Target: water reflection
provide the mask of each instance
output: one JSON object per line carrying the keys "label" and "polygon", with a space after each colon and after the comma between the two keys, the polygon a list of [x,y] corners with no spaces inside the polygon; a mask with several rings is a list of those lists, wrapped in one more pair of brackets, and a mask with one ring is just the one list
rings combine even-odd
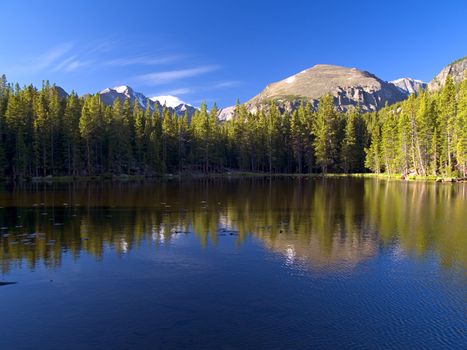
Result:
{"label": "water reflection", "polygon": [[467,267],[467,225],[465,205],[467,198],[466,184],[444,185],[429,183],[409,183],[375,180],[351,179],[267,180],[249,179],[138,184],[124,183],[30,185],[22,187],[4,188],[0,193],[0,259],[3,275],[15,267],[27,267],[33,270],[39,262],[48,267],[59,267],[64,254],[77,259],[83,251],[101,260],[105,250],[113,250],[117,254],[125,254],[140,244],[168,245],[183,235],[194,234],[202,247],[216,244],[224,236],[236,236],[236,242],[239,246],[247,237],[252,236],[270,250],[279,253],[289,265],[299,261],[312,268],[349,268],[379,253],[380,249],[393,249],[396,255],[411,255],[422,258],[427,254],[435,253],[443,267]]}

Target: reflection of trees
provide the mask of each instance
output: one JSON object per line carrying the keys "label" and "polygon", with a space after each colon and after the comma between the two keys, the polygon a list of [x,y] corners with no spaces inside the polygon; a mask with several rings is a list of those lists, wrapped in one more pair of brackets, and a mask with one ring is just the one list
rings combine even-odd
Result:
{"label": "reflection of trees", "polygon": [[236,234],[239,245],[249,234],[260,239],[265,246],[290,258],[301,259],[316,267],[342,263],[351,266],[376,253],[380,244],[387,246],[396,242],[405,253],[421,256],[431,249],[440,255],[442,265],[467,264],[467,221],[464,216],[467,191],[465,185],[443,185],[428,183],[410,183],[349,179],[275,180],[271,181],[254,179],[237,181],[200,181],[183,183],[124,184],[102,183],[98,184],[40,185],[29,189],[18,188],[0,193],[0,227],[8,227],[0,237],[0,257],[3,271],[7,272],[12,265],[26,264],[32,269],[39,261],[49,267],[59,266],[63,254],[69,254],[78,260],[81,251],[101,258],[105,249],[111,249],[121,255],[146,240],[151,240],[158,244],[167,244],[178,235],[193,232],[202,246],[216,244],[222,234]]}

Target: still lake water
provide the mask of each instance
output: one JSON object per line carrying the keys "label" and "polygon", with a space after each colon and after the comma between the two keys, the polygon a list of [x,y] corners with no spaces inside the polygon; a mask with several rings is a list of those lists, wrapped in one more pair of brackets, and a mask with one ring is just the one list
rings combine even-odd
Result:
{"label": "still lake water", "polygon": [[336,349],[347,348],[370,349],[467,349],[466,293],[467,243],[467,184],[421,183],[343,178],[339,179],[263,180],[257,179],[146,183],[40,184],[0,188],[0,282],[18,282],[10,285],[0,285],[0,349]]}

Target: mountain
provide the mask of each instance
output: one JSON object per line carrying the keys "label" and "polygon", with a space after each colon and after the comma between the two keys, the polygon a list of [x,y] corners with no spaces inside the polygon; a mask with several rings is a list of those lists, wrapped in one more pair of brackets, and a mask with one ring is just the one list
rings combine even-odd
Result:
{"label": "mountain", "polygon": [[427,89],[426,88],[428,84],[420,80],[416,80],[411,78],[401,78],[388,82],[396,86],[400,91],[408,96],[408,95],[419,92],[421,90]]}
{"label": "mountain", "polygon": [[[148,98],[142,94],[134,91],[131,87],[125,85],[119,86],[112,88],[107,88],[99,92],[101,99],[103,103],[108,105],[112,105],[114,101],[119,97],[122,103],[128,98],[130,100],[130,104],[133,105],[135,100],[137,100],[142,108],[145,108],[148,102],[152,110],[156,104],[156,103]],[[157,107],[161,108],[159,105]]]}
{"label": "mountain", "polygon": [[230,106],[228,107],[227,107],[220,109],[218,114],[217,117],[220,121],[227,121],[231,119],[232,119],[235,110],[235,106]]}
{"label": "mountain", "polygon": [[[248,110],[254,113],[263,108],[267,108],[270,101],[274,100],[279,107],[281,111],[291,111],[297,108],[303,101],[308,102],[316,109],[320,97],[331,93],[334,97],[334,102],[338,110],[345,111],[354,106],[360,105],[361,111],[376,111],[388,104],[404,100],[407,94],[393,84],[383,81],[371,73],[352,68],[333,65],[319,64],[280,81],[270,84],[261,92],[246,103]],[[230,119],[234,108],[229,107],[221,110],[220,116],[225,120]]]}
{"label": "mountain", "polygon": [[462,81],[464,77],[465,72],[467,68],[467,56],[464,57],[453,62],[442,69],[434,79],[429,82],[428,87],[429,91],[436,91],[443,87],[445,83],[447,76],[450,75],[453,79],[454,83],[458,83]]}
{"label": "mountain", "polygon": [[54,85],[53,88],[57,91],[58,95],[61,99],[64,99],[68,97],[69,95],[62,87]]}
{"label": "mountain", "polygon": [[345,111],[351,107],[360,104],[362,111],[375,111],[385,106],[402,100],[406,97],[397,87],[378,78],[371,73],[353,68],[348,68],[339,66],[319,64],[278,82],[269,84],[262,92],[246,103],[253,110],[263,105],[272,99],[278,102],[287,110],[292,109],[302,101],[308,101],[316,108],[319,98],[327,94],[333,94],[335,104],[338,110]]}
{"label": "mountain", "polygon": [[180,104],[176,105],[170,104],[165,101],[162,103],[157,97],[153,98],[148,98],[143,94],[135,91],[129,86],[124,85],[111,88],[107,88],[99,92],[102,102],[107,105],[112,105],[114,101],[119,97],[122,102],[128,98],[132,106],[136,100],[143,109],[144,109],[148,103],[152,111],[155,107],[162,111],[163,105],[165,103],[171,113],[176,112],[178,116],[183,116],[186,110],[190,119],[196,110],[196,108],[188,104],[184,103],[177,98],[173,96],[170,102],[177,100],[181,102]]}

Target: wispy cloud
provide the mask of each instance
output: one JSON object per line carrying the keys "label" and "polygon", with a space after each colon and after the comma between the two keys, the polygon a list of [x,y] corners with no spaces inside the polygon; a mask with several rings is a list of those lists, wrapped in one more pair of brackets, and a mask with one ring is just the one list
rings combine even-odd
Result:
{"label": "wispy cloud", "polygon": [[167,84],[181,79],[188,78],[208,73],[216,70],[220,68],[219,66],[209,65],[211,66],[202,66],[194,68],[177,70],[166,71],[146,74],[136,77],[136,80],[140,82],[152,85],[158,85]]}
{"label": "wispy cloud", "polygon": [[71,50],[73,45],[70,43],[66,43],[55,47],[43,54],[34,59],[31,65],[35,69],[33,70],[39,71],[47,68],[51,66],[55,62],[65,55]]}
{"label": "wispy cloud", "polygon": [[76,59],[76,56],[73,56],[69,57],[64,60],[51,69],[51,72],[57,72],[67,67],[72,61]]}
{"label": "wispy cloud", "polygon": [[110,38],[108,36],[108,38],[97,40],[99,41],[94,41],[88,42],[87,46],[84,47],[84,52],[85,50],[86,54],[91,55],[100,54],[109,52],[118,47],[119,43],[119,40]]}
{"label": "wispy cloud", "polygon": [[239,85],[243,82],[236,80],[232,80],[228,81],[224,81],[215,83],[212,85],[212,88],[216,89],[234,87]]}
{"label": "wispy cloud", "polygon": [[73,46],[71,43],[63,43],[52,48],[45,52],[34,57],[25,58],[22,62],[16,62],[6,69],[10,72],[13,72],[27,74],[31,74],[41,72],[51,68],[57,62],[70,52]]}
{"label": "wispy cloud", "polygon": [[82,67],[90,65],[93,62],[89,60],[90,61],[73,60],[65,67],[65,71],[67,72],[71,72],[74,71],[79,68]]}
{"label": "wispy cloud", "polygon": [[154,95],[185,95],[194,92],[192,88],[177,88],[179,89],[175,89],[158,93]]}
{"label": "wispy cloud", "polygon": [[90,60],[85,61],[78,59],[76,55],[72,56],[67,58],[62,61],[56,65],[52,68],[51,72],[60,72],[58,71],[70,72],[74,71],[79,68],[82,67],[89,65],[93,62]]}
{"label": "wispy cloud", "polygon": [[145,65],[149,66],[152,65],[156,65],[174,62],[182,57],[181,55],[171,55],[169,56],[154,57],[148,56],[142,56],[122,58],[115,59],[107,61],[102,64],[112,66],[118,66],[141,65]]}

